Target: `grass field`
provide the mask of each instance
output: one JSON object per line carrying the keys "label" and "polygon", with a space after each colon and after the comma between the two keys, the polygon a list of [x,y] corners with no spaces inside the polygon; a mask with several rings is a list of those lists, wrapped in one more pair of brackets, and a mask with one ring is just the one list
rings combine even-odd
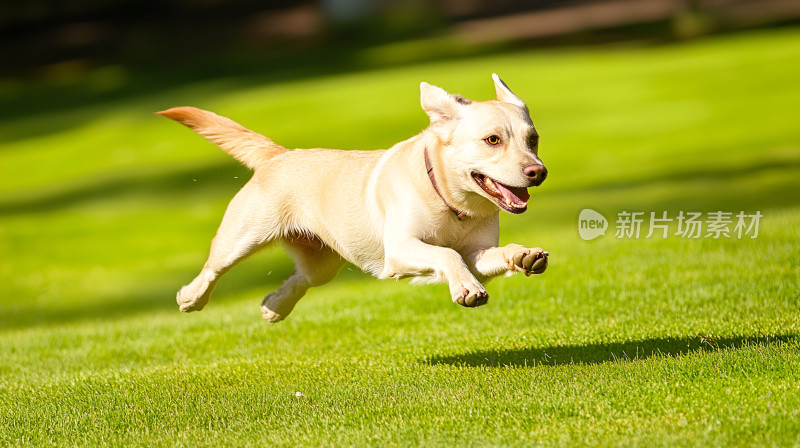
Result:
{"label": "grass field", "polygon": [[[0,123],[0,445],[176,446],[800,446],[800,59],[800,28],[724,36],[666,46],[527,51],[259,84],[226,79],[54,113],[29,114]],[[204,312],[178,313],[174,292],[197,273],[228,200],[249,176],[247,170],[195,134],[151,112],[184,103],[215,110],[290,147],[325,146],[358,149],[387,147],[420,131],[428,121],[418,104],[418,83],[424,80],[477,100],[494,96],[490,73],[497,72],[530,106],[550,175],[523,216],[502,216],[502,242],[542,246],[551,252],[551,264],[544,276],[500,278],[489,284],[490,303],[475,310],[451,304],[446,286],[411,287],[405,282],[377,281],[349,266],[331,284],[311,290],[286,321],[274,325],[261,321],[260,297],[276,288],[293,267],[279,248],[260,253],[227,274]],[[762,212],[758,238],[643,238],[615,238],[614,221],[620,211]],[[605,236],[588,242],[578,238],[577,214],[586,207],[605,213],[612,225]]]}

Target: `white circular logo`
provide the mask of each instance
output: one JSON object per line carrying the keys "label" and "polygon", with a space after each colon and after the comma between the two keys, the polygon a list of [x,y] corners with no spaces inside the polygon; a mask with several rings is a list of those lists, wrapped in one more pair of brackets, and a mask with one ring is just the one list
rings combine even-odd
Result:
{"label": "white circular logo", "polygon": [[608,227],[608,222],[604,216],[595,210],[589,209],[584,209],[579,213],[578,224],[578,228],[580,236],[583,240],[591,240],[605,234],[605,232]]}

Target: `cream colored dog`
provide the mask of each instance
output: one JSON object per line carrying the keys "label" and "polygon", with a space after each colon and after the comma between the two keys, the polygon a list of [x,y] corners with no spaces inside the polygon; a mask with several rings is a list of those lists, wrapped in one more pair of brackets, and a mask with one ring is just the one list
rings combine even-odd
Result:
{"label": "cream colored dog", "polygon": [[260,307],[264,318],[274,323],[285,318],[310,287],[321,285],[333,279],[346,260],[380,279],[414,277],[412,283],[448,283],[453,302],[472,308],[487,303],[488,295],[481,282],[498,275],[521,272],[527,275],[542,273],[547,267],[547,252],[512,244],[499,248],[499,209],[518,214],[527,210],[528,187],[540,185],[548,173],[538,156],[538,136],[524,102],[511,92],[497,75],[493,75],[497,96],[497,101],[474,102],[421,82],[421,103],[432,123],[422,133],[387,150],[349,151],[326,149],[288,149],[224,117],[192,107],[177,107],[159,113],[195,130],[256,172],[230,203],[211,246],[210,255],[199,275],[176,295],[182,312],[202,310],[221,275],[247,256],[273,242],[281,241],[295,262],[295,270],[279,289],[264,298]]}

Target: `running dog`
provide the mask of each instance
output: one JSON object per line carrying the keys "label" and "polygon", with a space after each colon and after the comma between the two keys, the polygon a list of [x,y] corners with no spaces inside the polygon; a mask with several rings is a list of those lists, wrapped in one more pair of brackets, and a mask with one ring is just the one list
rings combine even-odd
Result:
{"label": "running dog", "polygon": [[496,276],[520,272],[526,275],[544,273],[548,263],[548,252],[515,244],[499,247],[499,210],[518,215],[527,210],[528,188],[541,185],[548,173],[538,154],[539,137],[526,106],[496,74],[492,75],[498,99],[484,102],[471,101],[424,82],[420,84],[422,109],[430,116],[430,124],[423,132],[386,150],[350,151],[327,149],[288,149],[263,136],[217,114],[191,107],[176,107],[158,113],[189,127],[255,171],[253,177],[231,200],[211,245],[209,257],[198,276],[176,294],[181,312],[199,311],[207,304],[218,279],[243,258],[279,240],[295,262],[295,269],[279,289],[267,295],[260,304],[263,317],[272,323],[285,319],[308,289],[332,281],[346,260],[380,279],[412,277],[415,284],[448,283],[452,300],[465,307],[476,307],[487,303],[489,297],[482,283]]}

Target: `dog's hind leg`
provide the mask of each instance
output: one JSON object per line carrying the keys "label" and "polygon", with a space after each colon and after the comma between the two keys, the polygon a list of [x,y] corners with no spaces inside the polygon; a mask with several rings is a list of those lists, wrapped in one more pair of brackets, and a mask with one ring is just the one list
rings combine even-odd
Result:
{"label": "dog's hind leg", "polygon": [[253,216],[247,204],[252,200],[251,196],[259,193],[248,184],[234,197],[226,211],[216,235],[212,241],[209,257],[199,275],[190,283],[182,288],[177,295],[177,302],[183,312],[200,311],[207,303],[219,278],[237,263],[263,247],[279,233],[276,219],[268,216]]}
{"label": "dog's hind leg", "polygon": [[279,289],[267,295],[262,302],[261,307],[263,318],[271,322],[277,322],[285,319],[310,287],[322,285],[333,279],[344,264],[344,260],[334,251],[315,237],[299,236],[298,237],[284,240],[284,246],[295,262],[295,269],[290,276]]}

